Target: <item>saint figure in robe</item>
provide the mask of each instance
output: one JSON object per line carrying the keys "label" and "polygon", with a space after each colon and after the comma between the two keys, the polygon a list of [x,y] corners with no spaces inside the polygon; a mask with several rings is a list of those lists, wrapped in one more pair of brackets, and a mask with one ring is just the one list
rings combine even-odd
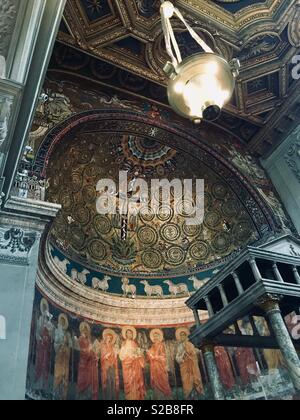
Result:
{"label": "saint figure in robe", "polygon": [[70,366],[70,358],[72,346],[73,345],[71,336],[68,330],[69,322],[67,316],[61,313],[58,320],[58,327],[55,332],[54,340],[55,358],[54,381],[54,394],[57,399],[66,400],[68,395],[69,380]]}
{"label": "saint figure in robe", "polygon": [[176,338],[178,343],[176,355],[176,360],[180,367],[181,377],[183,386],[184,396],[186,400],[194,398],[194,396],[203,394],[204,390],[203,385],[201,374],[199,366],[198,357],[197,351],[193,344],[189,342],[188,338],[190,333],[188,328],[179,328],[176,332]]}
{"label": "saint figure in robe", "polygon": [[50,365],[51,347],[53,335],[53,325],[51,321],[51,316],[49,312],[49,306],[48,302],[43,298],[40,305],[41,315],[38,320],[36,332],[36,367],[35,378],[36,382],[41,382],[41,387],[46,390],[48,387],[50,369]]}
{"label": "saint figure in robe", "polygon": [[144,377],[145,359],[143,351],[139,347],[136,341],[137,335],[136,329],[132,327],[125,327],[122,331],[122,335],[124,340],[120,352],[119,356],[122,363],[125,396],[126,400],[144,400],[146,395],[145,381]]}
{"label": "saint figure in robe", "polygon": [[80,359],[78,368],[77,387],[77,391],[79,399],[89,399],[90,397],[94,400],[98,400],[99,385],[98,362],[98,357],[92,342],[91,335],[91,330],[89,325],[85,322],[80,324],[80,337],[77,341],[77,345],[80,352]]}
{"label": "saint figure in robe", "polygon": [[224,386],[228,391],[232,390],[235,385],[235,380],[232,366],[229,355],[225,348],[221,347],[216,347],[215,349],[215,353],[216,361],[220,375],[221,380]]}
{"label": "saint figure in robe", "polygon": [[150,368],[151,386],[154,392],[154,399],[159,400],[164,400],[171,399],[172,395],[172,391],[169,382],[169,376],[167,368],[168,364],[166,347],[164,341],[164,336],[162,330],[158,329],[155,329],[150,332],[150,337],[153,344],[147,353],[147,357],[150,363]]}
{"label": "saint figure in robe", "polygon": [[103,339],[100,344],[101,377],[102,387],[102,394],[104,400],[119,400],[120,382],[119,376],[118,355],[118,349],[116,346],[117,336],[115,332],[110,329],[106,329],[103,333]]}

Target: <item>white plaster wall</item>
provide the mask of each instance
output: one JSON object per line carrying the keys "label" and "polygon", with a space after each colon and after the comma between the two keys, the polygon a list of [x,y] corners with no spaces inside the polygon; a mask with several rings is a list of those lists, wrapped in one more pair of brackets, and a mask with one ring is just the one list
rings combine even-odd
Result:
{"label": "white plaster wall", "polygon": [[6,322],[6,340],[0,340],[0,400],[25,400],[25,394],[28,356],[33,303],[37,265],[39,241],[37,241],[32,250],[30,256],[30,265],[26,267],[3,264],[0,264],[0,315],[4,317]]}

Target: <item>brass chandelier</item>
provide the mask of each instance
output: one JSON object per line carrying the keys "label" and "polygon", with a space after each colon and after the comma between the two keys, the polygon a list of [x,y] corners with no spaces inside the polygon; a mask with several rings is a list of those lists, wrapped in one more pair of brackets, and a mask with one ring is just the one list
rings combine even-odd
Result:
{"label": "brass chandelier", "polygon": [[[235,88],[235,79],[239,76],[240,63],[236,58],[229,63],[222,57],[214,52],[200,37],[186,21],[180,11],[169,1],[163,1],[161,7],[161,16],[167,52],[171,60],[165,64],[164,70],[169,79],[168,88],[168,94],[169,102],[175,112],[182,116],[191,120],[196,123],[200,123],[202,120],[213,121],[218,118],[224,105],[230,101]],[[175,16],[180,19],[196,42],[200,45],[204,52],[193,55],[183,60],[171,23],[171,18]]]}

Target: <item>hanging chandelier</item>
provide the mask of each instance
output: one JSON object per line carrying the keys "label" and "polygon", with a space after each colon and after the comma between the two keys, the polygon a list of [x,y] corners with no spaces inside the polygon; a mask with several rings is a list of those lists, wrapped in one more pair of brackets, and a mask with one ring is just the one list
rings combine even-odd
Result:
{"label": "hanging chandelier", "polygon": [[[186,21],[180,11],[169,1],[163,1],[161,7],[161,16],[167,52],[172,61],[165,65],[164,70],[169,79],[168,88],[168,94],[169,102],[175,112],[182,116],[191,120],[196,123],[200,123],[202,120],[213,121],[219,117],[225,104],[229,102],[233,94],[235,87],[235,79],[239,76],[240,62],[236,58],[229,63],[222,57],[214,52],[199,36]],[[171,23],[171,18],[175,16],[180,19],[196,42],[200,45],[204,52],[193,55],[183,60]]]}

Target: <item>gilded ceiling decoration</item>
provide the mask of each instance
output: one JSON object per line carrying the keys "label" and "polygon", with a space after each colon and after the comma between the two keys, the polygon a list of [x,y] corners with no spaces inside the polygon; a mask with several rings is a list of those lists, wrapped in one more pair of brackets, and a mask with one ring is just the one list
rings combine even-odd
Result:
{"label": "gilded ceiling decoration", "polygon": [[[256,237],[255,229],[253,223],[246,210],[228,184],[209,167],[192,158],[188,154],[180,153],[152,139],[118,133],[106,134],[98,132],[90,133],[88,128],[83,127],[77,135],[55,151],[47,173],[50,185],[48,196],[48,201],[63,204],[63,211],[54,223],[53,236],[64,244],[66,248],[90,262],[101,267],[108,267],[117,272],[128,271],[136,273],[175,271],[178,266],[181,271],[200,265],[211,263],[217,259],[230,255],[233,251]],[[161,212],[157,216],[143,212],[137,217],[131,216],[129,222],[129,232],[126,242],[121,239],[121,216],[104,216],[96,213],[96,185],[99,180],[109,177],[117,183],[120,170],[127,170],[131,176],[137,169],[146,180],[167,178],[171,179],[204,179],[206,187],[206,213],[204,226],[189,227],[186,223],[183,213],[178,216],[174,215],[174,209],[161,204]],[[115,120],[106,130],[115,128]],[[187,208],[194,206],[193,202],[186,202]],[[69,223],[68,218],[75,221]]]}
{"label": "gilded ceiling decoration", "polygon": [[[242,125],[246,133],[240,137],[245,142],[252,153],[265,156],[299,121],[298,96],[299,83],[291,77],[291,59],[300,49],[299,22],[299,8],[296,0],[243,0],[237,1],[223,0],[177,0],[176,4],[183,12],[186,18],[213,48],[227,59],[238,57],[242,65],[241,73],[234,97],[223,113],[223,118],[217,123],[224,127]],[[51,68],[71,72],[94,79],[103,84],[117,85],[121,89],[166,105],[164,87],[167,82],[161,68],[167,57],[165,52],[159,14],[160,1],[156,0],[68,0],[64,18],[58,40],[66,46],[75,47],[77,51],[57,46],[55,58],[52,62]],[[175,27],[179,43],[185,56],[198,52],[199,48],[178,23]],[[74,68],[76,55],[78,68]]]}
{"label": "gilded ceiling decoration", "polygon": [[[122,108],[121,103],[119,107],[85,112],[71,116],[52,129],[40,144],[33,166],[36,172],[48,179],[47,201],[62,204],[63,208],[49,232],[51,246],[45,258],[52,267],[64,278],[64,282],[72,282],[85,289],[89,287],[94,294],[101,292],[127,297],[146,297],[156,299],[187,296],[199,288],[218,269],[240,249],[259,238],[267,231],[275,228],[273,215],[252,186],[226,159],[184,129],[168,124],[156,114],[148,116],[131,111]],[[147,181],[151,179],[205,179],[205,222],[199,226],[187,226],[185,213],[175,215],[173,209],[161,203],[161,212],[156,215],[143,212],[129,218],[126,238],[122,237],[122,221],[118,215],[104,216],[97,213],[96,208],[97,193],[96,186],[100,179],[111,178],[117,182],[120,170],[127,171],[130,180],[136,172]],[[259,179],[257,169],[252,169],[258,185],[263,186]],[[186,202],[186,212],[193,203]],[[62,104],[69,103],[66,98]]]}

